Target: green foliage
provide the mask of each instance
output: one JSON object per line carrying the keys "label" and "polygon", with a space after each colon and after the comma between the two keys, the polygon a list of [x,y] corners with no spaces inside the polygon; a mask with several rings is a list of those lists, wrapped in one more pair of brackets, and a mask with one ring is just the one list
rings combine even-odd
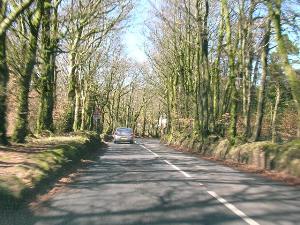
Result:
{"label": "green foliage", "polygon": [[296,139],[298,140],[293,140],[293,141],[278,145],[272,144],[266,146],[266,156],[269,162],[269,168],[277,170],[286,172],[292,175],[300,177],[300,139]]}
{"label": "green foliage", "polygon": [[16,125],[14,133],[12,137],[12,140],[15,142],[20,143],[24,143],[26,139],[26,137],[28,134],[28,129],[27,125],[28,127],[27,121],[23,120],[24,119],[19,119],[16,123]]}

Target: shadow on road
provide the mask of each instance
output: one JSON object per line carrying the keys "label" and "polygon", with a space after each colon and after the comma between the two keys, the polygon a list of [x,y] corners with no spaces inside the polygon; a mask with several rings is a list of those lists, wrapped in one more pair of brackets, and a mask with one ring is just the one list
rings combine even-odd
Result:
{"label": "shadow on road", "polygon": [[[189,159],[183,160],[173,160],[175,164],[181,168],[188,167],[185,171],[191,174],[202,174],[201,178],[186,178],[166,164],[160,159],[144,151],[137,145],[117,145],[109,144],[94,156],[89,164],[78,169],[75,181],[67,185],[66,190],[41,203],[38,208],[33,211],[27,208],[20,209],[16,211],[1,212],[0,225],[48,225],[52,224],[93,225],[99,224],[114,225],[134,225],[151,224],[155,225],[200,224],[218,225],[223,224],[243,224],[243,220],[231,212],[216,200],[207,194],[206,190],[207,186],[220,186],[233,185],[239,187],[224,197],[235,205],[243,204],[244,207],[253,207],[264,202],[266,208],[270,204],[276,205],[276,203],[294,204],[296,199],[300,199],[299,190],[287,188],[283,185],[259,179],[251,179],[243,177],[233,170],[220,169],[213,163],[203,161],[199,170],[199,161]],[[280,212],[276,208],[265,211],[260,211],[250,217],[258,221],[269,221],[264,224],[298,224],[299,216],[294,217],[300,212],[298,207],[292,208],[281,208]],[[206,187],[200,187],[199,182],[206,184]],[[266,191],[271,185],[274,191]]]}
{"label": "shadow on road", "polygon": [[26,201],[18,205],[13,204],[7,208],[0,207],[0,225],[31,225],[35,224],[39,219],[33,212],[33,211],[29,203],[33,202],[38,201],[36,196],[40,196],[47,195],[51,190],[63,188],[66,184],[61,178],[67,177],[71,174],[77,174],[81,170],[87,167],[89,164],[96,163],[101,156],[104,155],[107,149],[107,144],[102,143],[100,147],[94,151],[90,151],[90,155],[85,156],[85,158],[79,163],[77,163],[68,167],[58,176],[53,177],[49,179],[38,187],[36,191],[30,195]]}

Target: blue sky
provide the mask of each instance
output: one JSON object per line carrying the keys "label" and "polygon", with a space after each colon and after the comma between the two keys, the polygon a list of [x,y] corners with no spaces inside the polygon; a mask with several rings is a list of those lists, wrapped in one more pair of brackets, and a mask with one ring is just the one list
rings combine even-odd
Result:
{"label": "blue sky", "polygon": [[125,33],[123,41],[126,48],[126,52],[129,58],[130,58],[139,63],[144,63],[147,59],[147,57],[145,53],[145,47],[146,37],[144,36],[145,26],[145,22],[149,17],[149,11],[151,7],[149,0],[139,0],[132,14],[132,16],[129,29]]}
{"label": "blue sky", "polygon": [[[150,16],[150,11],[152,7],[150,1],[155,4],[159,2],[159,0],[136,0],[136,7],[135,7],[131,17],[130,26],[127,30],[124,35],[123,42],[125,46],[128,57],[134,61],[140,63],[147,61],[147,57],[145,53],[145,48],[146,38],[144,34],[145,32],[145,21],[149,20]],[[296,45],[300,46],[299,35],[292,35],[296,38],[294,40]],[[294,68],[300,69],[300,64],[294,64]],[[291,58],[295,59],[300,59],[300,52],[299,55]],[[300,12],[300,6],[299,9],[296,10]]]}

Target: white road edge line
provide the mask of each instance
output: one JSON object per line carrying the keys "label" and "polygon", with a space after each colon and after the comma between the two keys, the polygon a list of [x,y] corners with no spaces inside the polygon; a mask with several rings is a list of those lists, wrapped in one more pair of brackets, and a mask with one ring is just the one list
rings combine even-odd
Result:
{"label": "white road edge line", "polygon": [[164,160],[164,162],[165,162],[171,166],[175,169],[179,171],[181,173],[186,177],[191,178],[192,176],[184,171],[183,171],[178,167],[175,165],[174,165],[167,160]]}
{"label": "white road edge line", "polygon": [[235,214],[237,215],[244,220],[247,224],[252,225],[259,225],[259,223],[258,223],[249,217],[243,212],[237,208],[232,204],[228,202],[223,198],[221,197],[216,193],[212,191],[207,191],[207,193],[216,199],[230,210]]}
{"label": "white road edge line", "polygon": [[[252,225],[261,225],[249,217],[243,212],[237,208],[232,204],[228,202],[228,201],[221,197],[216,193],[212,191],[208,191],[207,189],[207,193],[216,199],[231,211],[245,221],[247,224]],[[175,165],[171,163],[167,160],[162,160],[172,167],[177,170],[185,176],[189,178],[193,177]],[[159,155],[142,145],[139,145],[142,147],[147,150],[153,154],[158,157],[160,157]],[[202,182],[198,184],[201,186],[203,186]]]}
{"label": "white road edge line", "polygon": [[[179,171],[181,173],[186,177],[190,178],[193,177],[189,174],[183,171],[178,167],[174,165],[167,160],[164,160],[164,162],[165,162],[171,166],[175,169]],[[142,147],[153,154],[157,157],[161,157],[159,155],[147,148],[143,145],[139,145]],[[201,182],[200,185],[202,185]]]}
{"label": "white road edge line", "polygon": [[157,157],[159,157],[159,155],[149,149],[142,145],[139,145],[150,152]]}

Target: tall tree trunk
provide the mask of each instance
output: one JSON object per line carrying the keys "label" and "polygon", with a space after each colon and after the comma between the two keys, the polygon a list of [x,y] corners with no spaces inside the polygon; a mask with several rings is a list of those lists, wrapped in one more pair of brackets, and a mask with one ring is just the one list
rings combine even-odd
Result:
{"label": "tall tree trunk", "polygon": [[64,130],[65,132],[69,132],[73,130],[74,118],[75,114],[75,106],[74,104],[76,96],[77,75],[77,66],[78,68],[77,61],[77,52],[78,45],[82,35],[83,29],[81,25],[76,32],[76,36],[71,46],[70,52],[69,55],[69,69],[70,67],[68,78],[68,93],[67,112],[65,118],[63,131]]}
{"label": "tall tree trunk", "polygon": [[235,144],[235,140],[237,133],[237,121],[238,117],[237,113],[238,107],[238,92],[236,87],[235,62],[234,47],[232,41],[232,36],[230,20],[230,16],[228,6],[228,1],[226,0],[222,0],[222,10],[224,14],[225,25],[226,35],[226,41],[228,50],[229,70],[229,84],[230,88],[232,91],[231,95],[232,99],[230,113],[231,118],[230,121],[229,135],[230,141],[232,145]]}
{"label": "tall tree trunk", "polygon": [[[216,60],[214,64],[214,79],[213,77],[214,83],[214,92],[213,90],[214,96],[213,102],[214,108],[214,123],[219,119],[220,113],[220,67],[220,62],[222,50],[222,45],[224,37],[224,21],[222,17],[220,24],[218,35],[218,40],[217,53]],[[214,130],[215,132],[219,132],[219,130],[216,130],[215,123],[214,126]]]}
{"label": "tall tree trunk", "polygon": [[270,20],[268,20],[266,25],[265,32],[262,44],[263,47],[261,56],[262,68],[262,75],[260,83],[261,83],[260,89],[259,92],[259,96],[257,110],[257,115],[256,120],[255,129],[253,137],[254,141],[258,141],[260,137],[261,133],[263,116],[264,116],[264,112],[265,94],[266,80],[268,73],[268,59],[269,51],[270,31]]}
{"label": "tall tree trunk", "polygon": [[[142,132],[142,136],[145,137],[146,131],[147,118],[146,117],[146,110],[144,107],[143,112],[143,123]],[[149,132],[148,133],[149,135]]]}
{"label": "tall tree trunk", "polygon": [[73,131],[78,131],[80,127],[80,114],[81,100],[81,96],[80,91],[78,86],[75,91],[75,103],[74,116],[73,127]]}
{"label": "tall tree trunk", "polygon": [[[244,112],[244,136],[247,140],[251,135],[250,133],[251,131],[251,119],[252,99],[253,95],[252,94],[253,90],[252,80],[252,76],[256,75],[253,71],[254,52],[251,44],[253,41],[252,29],[253,25],[253,14],[255,10],[256,5],[256,1],[255,0],[251,0],[250,3],[250,7],[247,21],[246,26],[243,30],[244,30],[245,42],[245,57],[244,61],[245,65],[245,70],[243,78],[243,88],[244,98],[243,102]],[[256,80],[254,77],[253,79],[256,84]]]}
{"label": "tall tree trunk", "polygon": [[64,123],[64,130],[65,132],[69,132],[72,131],[73,128],[72,128],[74,121],[75,106],[74,104],[76,96],[76,68],[75,64],[76,64],[75,60],[76,58],[76,54],[75,52],[71,52],[70,55],[69,60],[70,58],[70,68],[68,84],[68,99],[67,112],[66,117]]}
{"label": "tall tree trunk", "polygon": [[247,110],[246,108],[247,114],[245,120],[245,127],[244,136],[248,138],[251,136],[251,118],[253,101],[256,95],[256,84],[259,71],[259,61],[257,60],[255,64],[255,67],[253,73],[253,80],[249,79],[249,87],[248,94],[247,99],[248,97],[247,104]]}
{"label": "tall tree trunk", "polygon": [[7,87],[7,83],[9,78],[8,65],[7,67],[6,56],[6,33],[5,32],[1,34],[0,35],[0,144],[6,144],[8,143],[6,133],[6,101]]}
{"label": "tall tree trunk", "polygon": [[169,134],[171,133],[172,127],[171,129],[172,125],[172,118],[173,120],[171,113],[171,104],[170,91],[168,88],[166,92],[167,104],[167,122],[166,133]]}
{"label": "tall tree trunk", "polygon": [[197,45],[196,54],[197,72],[195,76],[195,95],[194,128],[194,134],[197,136],[201,136],[201,138],[203,138],[204,128],[205,118],[204,116],[205,112],[204,106],[205,102],[205,94],[206,88],[204,83],[203,58],[203,41],[202,32],[203,32],[201,12],[201,2],[202,1],[198,0],[196,2],[196,7],[197,37]]}
{"label": "tall tree trunk", "polygon": [[6,51],[6,35],[7,31],[12,24],[20,14],[21,14],[32,4],[34,0],[26,0],[19,4],[17,8],[12,10],[8,15],[7,12],[7,7],[8,1],[0,0],[0,144],[8,144],[7,136],[6,123],[6,112],[7,106],[6,107],[7,90],[7,83],[9,79],[9,73],[7,64]]}
{"label": "tall tree trunk", "polygon": [[53,119],[54,97],[54,69],[52,64],[53,56],[53,52],[51,38],[51,4],[52,0],[45,0],[45,6],[44,13],[42,21],[42,46],[41,59],[42,57],[41,73],[40,98],[39,109],[39,113],[37,123],[37,132],[39,133],[44,130],[53,131]]}
{"label": "tall tree trunk", "polygon": [[250,125],[251,120],[250,119],[251,114],[252,96],[252,92],[251,94],[252,88],[252,70],[253,58],[252,53],[249,53],[249,55],[246,71],[243,78],[243,93],[245,100],[244,98],[243,103],[244,111],[243,109],[244,117],[244,127],[245,125],[244,132],[244,137],[247,138],[249,137],[250,133]]}
{"label": "tall tree trunk", "polygon": [[[204,4],[203,8],[203,27],[202,48],[203,68],[204,78],[204,82],[203,82],[205,86],[204,89],[205,90],[204,95],[204,106],[203,104],[204,110],[204,119],[203,132],[202,134],[205,139],[209,134],[209,126],[210,116],[209,97],[211,93],[210,87],[211,83],[211,75],[209,69],[208,51],[209,51],[208,29],[208,25],[209,5],[208,0],[206,0],[202,3]],[[213,111],[211,117],[213,118]],[[213,108],[210,109],[213,110]]]}
{"label": "tall tree trunk", "polygon": [[40,24],[42,17],[44,5],[42,0],[39,0],[36,11],[33,17],[34,18],[30,23],[30,27],[29,42],[27,48],[27,52],[25,58],[25,66],[22,73],[19,78],[19,85],[18,102],[17,115],[16,122],[13,135],[13,140],[20,143],[24,142],[29,130],[28,129],[28,110],[29,112],[28,104],[28,100],[31,80],[35,64],[36,64],[36,59],[37,47],[39,31]]}
{"label": "tall tree trunk", "polygon": [[82,107],[81,112],[81,121],[80,130],[82,131],[86,130],[87,126],[87,122],[86,120],[88,116],[87,114],[88,110],[88,98],[89,98],[87,90],[88,90],[88,81],[84,80],[83,83],[83,87],[81,93],[81,103]]}
{"label": "tall tree trunk", "polygon": [[296,72],[292,67],[288,59],[288,54],[284,41],[282,34],[281,15],[281,8],[282,0],[274,0],[270,1],[267,1],[268,6],[272,19],[275,30],[276,37],[276,41],[278,45],[278,50],[286,77],[287,77],[289,84],[291,88],[292,94],[298,113],[298,129],[297,136],[300,137],[300,85],[300,81],[299,77]]}
{"label": "tall tree trunk", "polygon": [[[0,144],[8,144],[7,136],[6,131],[7,133],[6,126],[6,114],[7,106],[6,108],[7,88],[7,84],[9,77],[9,73],[6,58],[6,29],[3,29],[0,34]],[[3,0],[0,0],[0,21],[3,22],[6,18],[7,3],[3,2]]]}
{"label": "tall tree trunk", "polygon": [[272,119],[271,127],[272,135],[272,142],[275,143],[276,143],[277,139],[277,132],[276,128],[277,118],[278,110],[280,102],[281,94],[280,85],[279,81],[277,81],[276,86],[276,98],[274,108]]}

